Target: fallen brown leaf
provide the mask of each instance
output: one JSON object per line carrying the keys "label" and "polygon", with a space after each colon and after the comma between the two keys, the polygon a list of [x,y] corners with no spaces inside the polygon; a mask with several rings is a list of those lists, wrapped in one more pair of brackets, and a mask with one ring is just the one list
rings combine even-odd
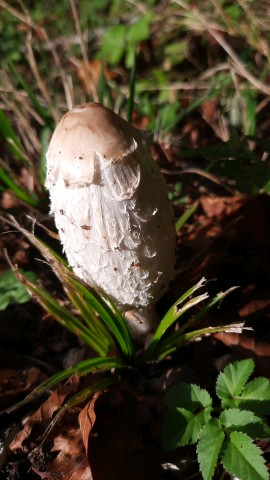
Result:
{"label": "fallen brown leaf", "polygon": [[241,335],[232,333],[219,333],[214,336],[227,346],[231,348],[236,354],[238,358],[245,358],[250,357],[255,359],[256,365],[257,370],[263,375],[269,376],[270,366],[270,345],[266,343],[256,341],[255,337],[250,338],[242,334]]}
{"label": "fallen brown leaf", "polygon": [[78,384],[78,378],[73,377],[65,385],[58,387],[33,415],[30,416],[26,422],[23,429],[15,438],[10,447],[11,450],[21,450],[24,452],[29,452],[36,444],[38,439],[45,431],[51,422],[54,415],[64,403],[67,396],[77,390]]}
{"label": "fallen brown leaf", "polygon": [[64,425],[61,421],[61,429],[59,433],[54,439],[54,444],[51,450],[53,452],[59,452],[53,461],[46,467],[46,471],[42,471],[34,467],[33,469],[43,480],[57,480],[61,477],[61,480],[92,480],[92,475],[88,460],[88,442],[90,434],[96,418],[94,409],[95,403],[100,394],[98,392],[85,406],[81,411],[78,418],[79,422],[79,427],[75,428],[76,422],[77,409],[73,409],[73,413],[66,420]]}
{"label": "fallen brown leaf", "polygon": [[96,401],[100,394],[98,391],[91,400],[91,401],[87,403],[82,411],[80,412],[79,417],[79,423],[86,454],[88,454],[88,449],[89,437],[96,418],[95,410],[94,409]]}

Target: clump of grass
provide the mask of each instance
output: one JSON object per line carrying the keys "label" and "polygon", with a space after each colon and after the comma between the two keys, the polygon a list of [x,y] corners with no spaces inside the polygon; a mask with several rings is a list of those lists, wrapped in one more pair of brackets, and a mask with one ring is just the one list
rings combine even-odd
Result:
{"label": "clump of grass", "polygon": [[[197,329],[192,328],[206,312],[225,297],[228,292],[222,292],[203,306],[197,315],[193,315],[175,331],[173,327],[182,316],[196,305],[202,303],[208,298],[208,294],[193,295],[197,290],[203,288],[205,284],[204,278],[183,294],[165,314],[149,342],[142,352],[134,343],[128,325],[125,319],[112,302],[103,292],[99,292],[81,282],[66,265],[65,261],[31,232],[20,226],[14,218],[7,221],[26,236],[29,241],[41,252],[62,284],[64,291],[72,306],[71,310],[63,306],[61,302],[42,287],[25,275],[15,266],[10,264],[17,278],[29,292],[56,321],[87,344],[98,356],[78,363],[70,368],[58,373],[41,384],[24,400],[7,411],[12,411],[53,387],[60,382],[75,374],[83,376],[93,371],[109,371],[113,369],[117,370],[117,382],[122,378],[121,370],[139,368],[148,362],[158,362],[163,358],[176,351],[184,345],[197,339],[217,332],[242,332],[243,324],[224,325]],[[75,309],[75,313],[71,313]]]}

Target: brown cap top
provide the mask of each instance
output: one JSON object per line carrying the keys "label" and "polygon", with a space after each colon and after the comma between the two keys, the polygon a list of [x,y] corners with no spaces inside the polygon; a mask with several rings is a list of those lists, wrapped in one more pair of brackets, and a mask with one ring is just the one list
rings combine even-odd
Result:
{"label": "brown cap top", "polygon": [[56,127],[47,152],[48,181],[57,181],[60,169],[67,183],[80,180],[91,182],[93,179],[95,171],[95,158],[97,154],[110,161],[114,161],[123,158],[136,148],[136,139],[139,141],[142,137],[141,132],[129,124],[123,119],[115,113],[107,108],[97,103],[87,103],[75,107],[74,109],[64,115]]}

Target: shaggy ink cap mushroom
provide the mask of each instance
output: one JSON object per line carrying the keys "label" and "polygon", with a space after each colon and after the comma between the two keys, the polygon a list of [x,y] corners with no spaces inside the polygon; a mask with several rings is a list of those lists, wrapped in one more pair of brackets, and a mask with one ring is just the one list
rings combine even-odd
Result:
{"label": "shaggy ink cap mushroom", "polygon": [[173,213],[167,197],[167,191],[165,183],[157,165],[151,157],[143,141],[143,133],[132,126],[115,113],[100,104],[90,103],[78,106],[63,116],[56,128],[51,140],[47,154],[47,174],[46,185],[50,192],[51,208],[67,258],[75,273],[90,285],[101,289],[108,294],[122,311],[151,309],[167,289],[174,272],[175,230]]}

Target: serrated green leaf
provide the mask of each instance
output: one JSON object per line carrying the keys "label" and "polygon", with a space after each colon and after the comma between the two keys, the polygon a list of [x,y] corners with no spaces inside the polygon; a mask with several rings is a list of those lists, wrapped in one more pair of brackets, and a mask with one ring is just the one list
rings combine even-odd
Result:
{"label": "serrated green leaf", "polygon": [[219,417],[222,424],[228,431],[239,431],[248,435],[252,438],[268,438],[270,435],[270,430],[266,423],[262,421],[263,420],[252,412],[247,410],[242,410],[235,408],[232,409],[224,410]]}
{"label": "serrated green leaf", "polygon": [[223,372],[219,374],[217,381],[216,388],[216,393],[218,397],[222,400],[222,404],[224,407],[231,406],[235,406],[233,402],[233,397],[238,396],[241,392],[245,384],[252,373],[254,369],[254,361],[251,359],[247,359],[232,363],[231,363],[225,368]]}
{"label": "serrated green leaf", "polygon": [[212,408],[209,407],[195,413],[183,408],[178,408],[173,410],[169,410],[166,414],[164,420],[162,434],[162,442],[164,449],[171,450],[184,445],[196,443],[199,437],[202,427],[208,422],[211,417],[211,412]]}
{"label": "serrated green leaf", "polygon": [[264,377],[258,377],[253,380],[246,385],[243,390],[241,394],[241,398],[237,398],[237,405],[241,408],[249,409],[261,415],[266,414],[270,414],[270,383],[268,379]]}
{"label": "serrated green leaf", "polygon": [[227,440],[225,441],[221,456],[222,463],[226,471],[231,475],[237,476],[241,480],[269,480],[269,474],[260,450],[252,441],[250,437],[240,432],[232,432]]}
{"label": "serrated green leaf", "polygon": [[213,418],[201,429],[200,437],[197,446],[197,453],[200,470],[202,474],[204,480],[211,480],[214,474],[218,459],[225,436],[220,423],[217,419]]}
{"label": "serrated green leaf", "polygon": [[171,409],[181,407],[189,410],[192,412],[194,412],[200,408],[206,408],[212,406],[212,399],[208,392],[204,389],[200,388],[199,386],[194,384],[180,383],[172,388],[167,394],[165,398],[165,402],[167,406]]}

